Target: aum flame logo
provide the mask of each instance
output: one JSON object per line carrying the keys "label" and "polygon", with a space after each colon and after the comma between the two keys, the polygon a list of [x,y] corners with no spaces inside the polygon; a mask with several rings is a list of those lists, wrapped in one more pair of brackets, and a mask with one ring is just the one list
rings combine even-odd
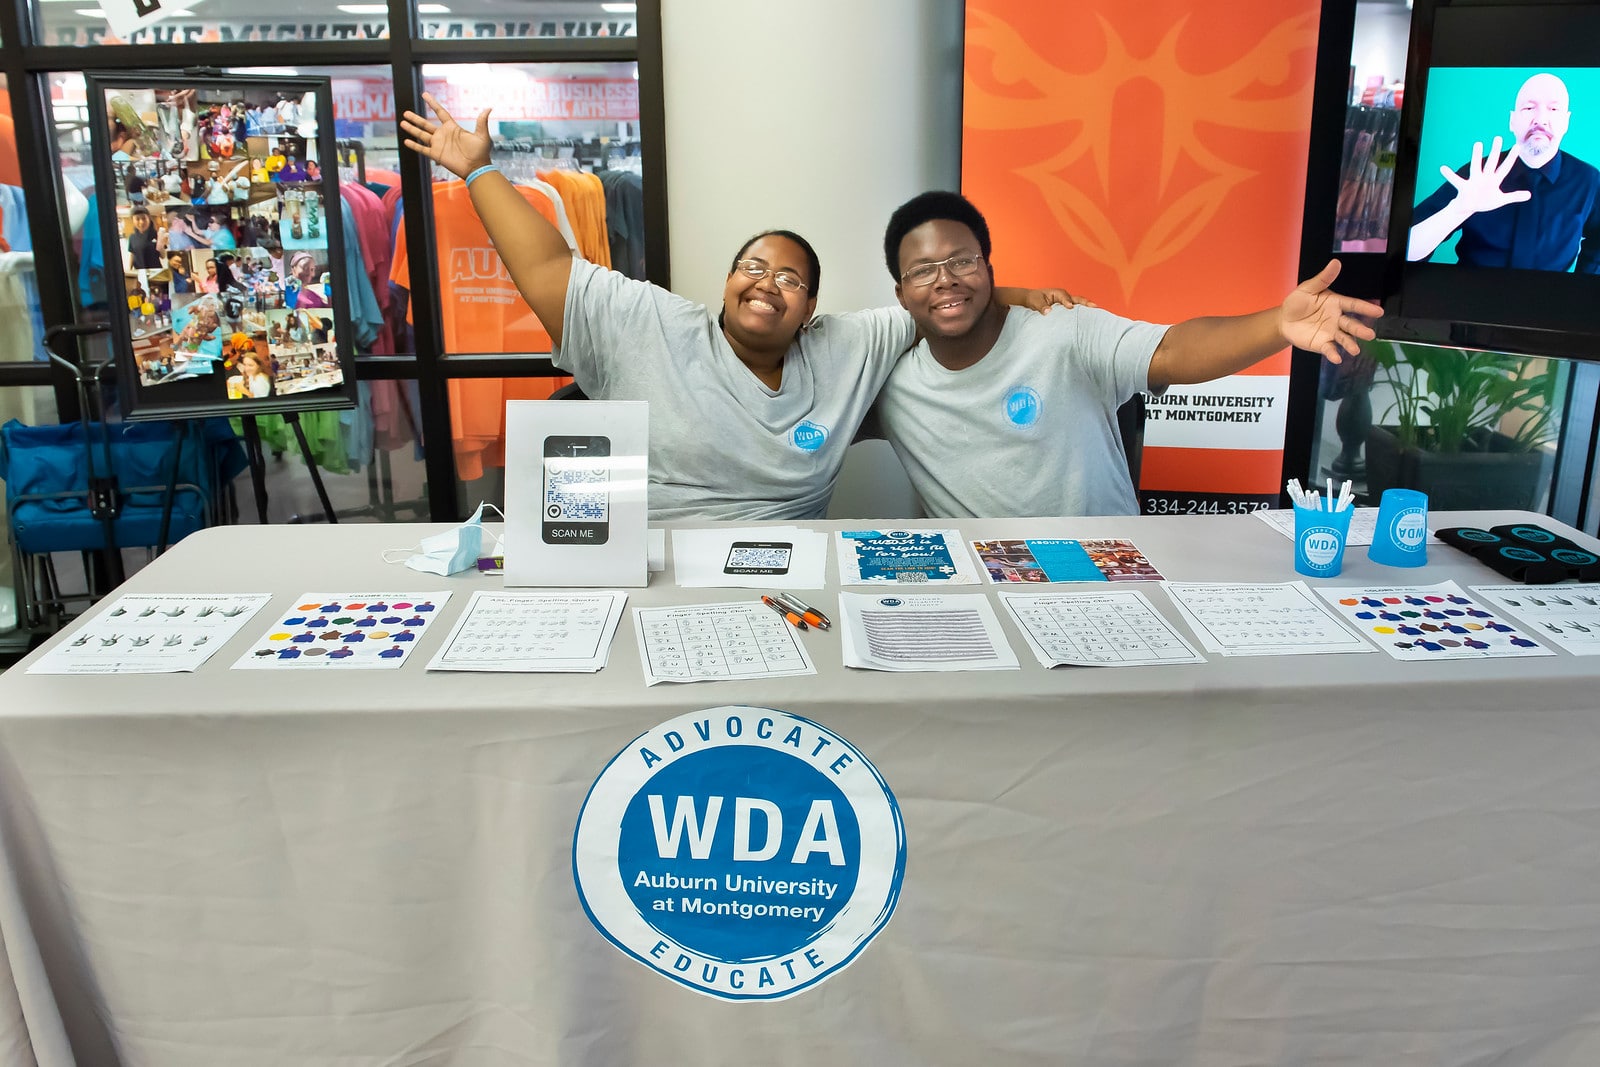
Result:
{"label": "aum flame logo", "polygon": [[[1316,46],[1317,18],[1314,9],[1285,19],[1215,70],[1193,71],[1196,48],[1179,48],[1190,15],[1178,16],[1149,54],[1137,55],[1102,14],[1095,13],[1105,53],[1099,69],[1084,74],[1062,70],[1040,54],[1017,28],[976,4],[968,4],[965,125],[978,130],[1036,130],[1044,143],[1062,142],[1059,151],[1041,162],[1020,164],[1014,172],[1035,186],[1065,238],[1081,252],[1112,269],[1127,300],[1144,272],[1178,255],[1203,233],[1230,192],[1259,172],[1228,157],[1224,137],[1207,136],[1208,130],[1291,133],[1309,128],[1311,68],[1303,54]],[[1119,113],[1119,93],[1159,92],[1159,128],[1140,128],[1137,133],[1159,144],[1155,204],[1128,205],[1127,199],[1141,194],[1118,186],[1112,178],[1113,134],[1130,116]],[[1204,51],[1208,65],[1220,59],[1214,48]],[[1213,42],[1234,40],[1227,34],[1211,37]],[[1071,18],[1069,12],[1056,12],[1051,18]],[[1160,18],[1146,8],[1140,17]],[[1088,180],[1085,163],[1099,183]]]}

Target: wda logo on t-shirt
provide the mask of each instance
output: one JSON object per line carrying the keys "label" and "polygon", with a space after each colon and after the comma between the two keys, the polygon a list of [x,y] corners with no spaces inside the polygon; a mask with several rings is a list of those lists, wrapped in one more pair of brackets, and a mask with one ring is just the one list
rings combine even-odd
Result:
{"label": "wda logo on t-shirt", "polygon": [[795,446],[803,451],[812,452],[819,450],[827,439],[828,433],[827,429],[808,420],[805,420],[798,424],[793,432],[792,437]]}
{"label": "wda logo on t-shirt", "polygon": [[898,900],[906,863],[906,834],[895,797],[871,761],[843,737],[810,720],[782,711],[750,706],[721,706],[672,718],[630,742],[599,774],[579,814],[573,845],[573,871],[581,903],[594,925],[618,949],[659,974],[702,994],[728,1001],[781,1000],[811,988],[850,964],[888,923]]}
{"label": "wda logo on t-shirt", "polygon": [[1005,416],[1014,425],[1021,427],[1032,426],[1037,422],[1042,412],[1042,402],[1037,392],[1030,387],[1024,386],[1014,389],[1005,399]]}

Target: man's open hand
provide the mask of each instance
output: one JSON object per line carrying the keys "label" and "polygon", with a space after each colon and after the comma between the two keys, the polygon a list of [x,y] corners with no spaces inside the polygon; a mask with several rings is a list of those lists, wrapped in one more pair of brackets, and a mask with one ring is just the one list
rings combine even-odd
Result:
{"label": "man's open hand", "polygon": [[1384,311],[1379,304],[1347,297],[1331,291],[1330,287],[1340,272],[1339,260],[1330,260],[1329,264],[1316,276],[1304,282],[1288,295],[1280,309],[1281,330],[1285,339],[1296,348],[1319,353],[1335,363],[1341,362],[1344,354],[1359,355],[1361,341],[1375,339],[1376,333],[1364,320],[1380,318]]}

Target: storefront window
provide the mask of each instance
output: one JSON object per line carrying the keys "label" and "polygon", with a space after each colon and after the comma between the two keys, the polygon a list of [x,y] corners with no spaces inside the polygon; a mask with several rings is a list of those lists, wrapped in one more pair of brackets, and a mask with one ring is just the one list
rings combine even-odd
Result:
{"label": "storefront window", "polygon": [[[581,256],[634,277],[644,277],[643,204],[636,64],[573,64],[429,66],[423,69],[426,89],[460,120],[469,124],[483,109],[492,109],[490,132],[494,139],[494,161],[545,217],[564,223]],[[463,184],[439,166],[431,169],[445,353],[545,354],[551,350],[550,338],[517,291],[476,216]],[[408,259],[402,232],[395,259]]]}
{"label": "storefront window", "polygon": [[281,0],[267,7],[249,0],[174,0],[172,12],[165,18],[133,33],[125,41],[115,35],[97,6],[77,0],[38,0],[34,10],[40,44],[59,46],[90,46],[108,44],[224,44],[246,41],[372,40],[389,37],[385,4],[346,4],[331,0]]}
{"label": "storefront window", "polygon": [[[8,92],[0,76],[0,361],[11,362],[43,361],[48,358],[42,343],[44,325],[40,310],[39,291],[32,253],[33,248],[27,202],[23,192],[19,158]],[[17,415],[0,413],[0,423]]]}
{"label": "storefront window", "polygon": [[1410,9],[1393,3],[1358,2],[1350,67],[1350,89],[1344,134],[1334,247],[1335,252],[1385,252],[1387,244],[1400,109],[1402,105],[1410,19]]}
{"label": "storefront window", "polygon": [[[644,278],[643,176],[640,157],[637,67],[632,63],[425,66],[424,85],[459,121],[470,122],[484,109],[490,109],[495,163],[541,213],[563,226],[581,257],[637,278]],[[550,336],[521,297],[476,216],[463,184],[440,167],[433,167],[433,206],[440,285],[440,314],[446,354],[546,355],[552,348]],[[543,399],[572,381],[563,376],[509,379],[464,378],[449,381],[456,465],[464,503],[501,502],[505,402],[514,399]]]}

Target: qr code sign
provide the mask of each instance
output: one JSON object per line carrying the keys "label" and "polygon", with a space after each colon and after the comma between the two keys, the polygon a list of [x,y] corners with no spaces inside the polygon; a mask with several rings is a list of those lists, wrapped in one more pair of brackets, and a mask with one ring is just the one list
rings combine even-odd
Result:
{"label": "qr code sign", "polygon": [[787,566],[790,553],[788,549],[775,548],[744,548],[736,549],[730,562],[738,566],[772,568],[778,568]]}
{"label": "qr code sign", "polygon": [[546,512],[550,517],[574,521],[605,521],[607,517],[607,477],[605,469],[591,466],[550,467],[548,473]]}

